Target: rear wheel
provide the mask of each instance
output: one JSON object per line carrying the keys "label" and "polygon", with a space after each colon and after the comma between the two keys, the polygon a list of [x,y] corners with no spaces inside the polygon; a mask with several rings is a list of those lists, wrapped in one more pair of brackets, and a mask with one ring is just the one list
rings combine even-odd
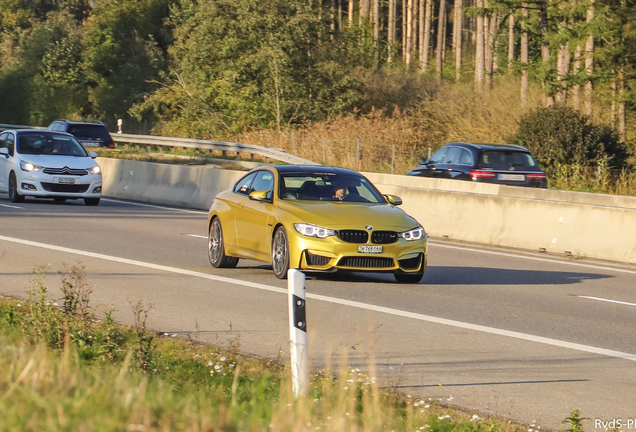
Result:
{"label": "rear wheel", "polygon": [[289,243],[285,228],[281,226],[275,231],[272,247],[272,266],[276,277],[280,279],[286,279],[289,268]]}
{"label": "rear wheel", "polygon": [[24,201],[25,197],[19,194],[18,192],[18,188],[16,176],[14,172],[11,172],[9,179],[9,198],[11,202],[15,203],[19,203]]}
{"label": "rear wheel", "polygon": [[420,282],[423,277],[424,273],[423,271],[419,271],[415,273],[407,273],[399,271],[394,272],[394,276],[397,282],[401,283],[416,284]]}
{"label": "rear wheel", "polygon": [[85,198],[84,201],[86,206],[95,206],[99,205],[100,201],[100,198]]}
{"label": "rear wheel", "polygon": [[210,227],[208,239],[208,249],[209,259],[212,266],[218,268],[233,268],[238,264],[239,258],[227,256],[225,253],[223,233],[221,224],[218,218],[215,218]]}

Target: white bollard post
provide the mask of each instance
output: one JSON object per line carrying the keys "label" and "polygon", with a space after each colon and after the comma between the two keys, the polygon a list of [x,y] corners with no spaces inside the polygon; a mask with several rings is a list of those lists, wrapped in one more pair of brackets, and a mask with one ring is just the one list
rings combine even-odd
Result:
{"label": "white bollard post", "polygon": [[122,132],[123,120],[121,119],[117,119],[117,123],[118,129],[117,133],[121,134]]}
{"label": "white bollard post", "polygon": [[308,393],[309,389],[309,372],[307,342],[306,311],[305,304],[305,275],[301,271],[291,268],[288,272],[288,294],[289,304],[290,338],[291,364],[292,384],[294,395],[297,397]]}

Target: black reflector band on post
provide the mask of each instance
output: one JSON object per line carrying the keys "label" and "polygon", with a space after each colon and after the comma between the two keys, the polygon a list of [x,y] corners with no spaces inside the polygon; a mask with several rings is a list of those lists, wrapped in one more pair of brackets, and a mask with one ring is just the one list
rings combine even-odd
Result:
{"label": "black reflector band on post", "polygon": [[293,294],[293,306],[294,326],[299,329],[306,332],[306,316],[305,301],[299,297]]}

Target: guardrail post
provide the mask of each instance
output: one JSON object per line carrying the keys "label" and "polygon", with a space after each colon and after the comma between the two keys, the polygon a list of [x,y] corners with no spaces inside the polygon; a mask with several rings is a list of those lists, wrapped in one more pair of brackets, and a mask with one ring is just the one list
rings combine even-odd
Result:
{"label": "guardrail post", "polygon": [[301,271],[291,268],[288,272],[288,293],[290,336],[291,365],[292,385],[294,395],[297,397],[308,393],[310,383],[307,344],[307,337],[305,287],[305,275]]}

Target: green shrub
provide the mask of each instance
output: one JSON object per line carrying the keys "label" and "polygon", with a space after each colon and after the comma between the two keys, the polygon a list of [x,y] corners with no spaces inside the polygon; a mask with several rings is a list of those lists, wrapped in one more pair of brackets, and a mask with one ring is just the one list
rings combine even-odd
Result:
{"label": "green shrub", "polygon": [[610,168],[621,168],[625,167],[628,154],[625,144],[620,142],[615,131],[606,125],[591,124],[588,117],[567,106],[555,106],[553,107],[536,109],[521,118],[519,130],[516,139],[517,143],[529,149],[545,170],[551,171],[557,165],[572,165],[576,164],[586,166],[595,165],[599,162],[605,160]]}

